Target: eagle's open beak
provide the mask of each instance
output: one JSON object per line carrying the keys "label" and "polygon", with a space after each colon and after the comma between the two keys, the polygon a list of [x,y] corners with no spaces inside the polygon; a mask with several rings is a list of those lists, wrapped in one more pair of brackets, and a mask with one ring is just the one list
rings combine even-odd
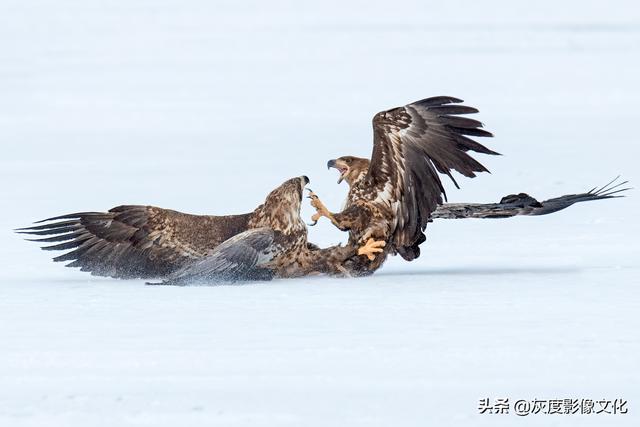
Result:
{"label": "eagle's open beak", "polygon": [[337,182],[339,184],[341,183],[349,171],[348,167],[347,167],[343,165],[339,165],[335,159],[332,159],[327,162],[327,169],[334,168],[338,169],[340,176]]}

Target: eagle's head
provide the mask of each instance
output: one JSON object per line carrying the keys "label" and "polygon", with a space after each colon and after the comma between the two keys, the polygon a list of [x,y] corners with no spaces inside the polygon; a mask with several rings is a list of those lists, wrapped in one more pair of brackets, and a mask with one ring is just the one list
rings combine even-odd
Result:
{"label": "eagle's head", "polygon": [[304,188],[309,182],[308,176],[301,176],[299,177],[291,178],[269,193],[263,205],[258,208],[259,214],[261,221],[275,229],[286,233],[301,229],[306,228],[304,222],[300,216],[300,211]]}
{"label": "eagle's head", "polygon": [[336,168],[340,174],[338,181],[339,185],[344,179],[351,186],[357,181],[364,177],[368,170],[370,162],[369,159],[350,156],[344,156],[336,159],[329,160],[327,163],[327,168]]}

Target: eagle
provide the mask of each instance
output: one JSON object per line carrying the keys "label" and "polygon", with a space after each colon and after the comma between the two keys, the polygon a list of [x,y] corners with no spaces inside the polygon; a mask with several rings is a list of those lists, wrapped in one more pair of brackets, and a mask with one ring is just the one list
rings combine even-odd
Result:
{"label": "eagle", "polygon": [[373,150],[371,159],[349,156],[328,160],[327,167],[339,170],[338,185],[344,180],[349,184],[349,190],[344,208],[339,214],[330,212],[316,194],[311,192],[311,205],[318,211],[312,218],[314,224],[322,217],[326,217],[340,230],[349,232],[349,245],[367,247],[367,257],[354,257],[344,262],[343,267],[352,275],[367,275],[379,268],[389,255],[400,254],[405,260],[412,261],[420,256],[420,246],[425,240],[425,231],[428,224],[438,218],[501,218],[518,215],[543,215],[563,209],[578,202],[611,198],[627,188],[618,188],[627,182],[612,184],[584,193],[564,196],[540,202],[525,193],[509,195],[492,204],[448,204],[440,174],[448,176],[455,186],[459,188],[452,171],[473,179],[478,172],[488,172],[487,168],[472,157],[469,152],[491,155],[498,154],[470,137],[492,137],[480,121],[464,116],[479,112],[476,108],[463,105],[461,99],[448,96],[439,96],[424,99],[407,105],[378,113],[373,118]]}
{"label": "eagle", "polygon": [[162,284],[177,285],[258,280],[269,280],[275,277],[294,277],[317,273],[340,274],[340,262],[357,254],[354,248],[338,246],[322,249],[308,242],[306,225],[300,215],[300,210],[304,187],[310,182],[306,175],[289,179],[268,194],[264,202],[251,213],[223,216],[193,215],[152,206],[130,205],[114,207],[107,212],[82,212],[63,215],[36,222],[34,226],[17,229],[19,233],[38,237],[27,240],[48,244],[41,249],[67,252],[54,258],[56,262],[70,261],[67,265],[95,275],[124,279],[160,279]]}

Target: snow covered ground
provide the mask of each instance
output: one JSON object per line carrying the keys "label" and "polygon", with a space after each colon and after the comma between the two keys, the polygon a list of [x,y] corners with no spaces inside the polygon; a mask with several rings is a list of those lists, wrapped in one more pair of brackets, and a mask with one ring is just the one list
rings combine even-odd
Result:
{"label": "snow covered ground", "polygon": [[[71,211],[100,210],[124,203],[152,204],[197,213],[230,213],[250,210],[283,179],[305,173],[329,206],[338,209],[346,191],[324,167],[327,159],[346,154],[369,155],[371,144],[370,120],[375,112],[431,95],[452,94],[481,109],[480,118],[496,136],[489,145],[505,156],[480,159],[493,171],[449,190],[450,201],[495,201],[505,194],[524,191],[541,198],[586,190],[621,174],[637,186],[639,145],[640,8],[636,1],[324,2],[317,5],[283,2],[145,0],[136,2],[3,0],[0,6],[0,271],[0,426],[276,426],[327,426],[562,425],[638,425],[640,406],[639,198],[634,190],[627,198],[580,205],[550,216],[494,221],[442,221],[431,225],[422,258],[410,264],[394,258],[373,277],[359,280],[303,279],[233,287],[187,288],[145,287],[142,282],[99,279],[50,262],[50,256],[11,231],[34,220]],[[478,415],[478,400],[485,397],[519,399],[627,399],[629,413],[622,415]],[[310,230],[311,240],[326,246],[345,238],[325,222]]]}

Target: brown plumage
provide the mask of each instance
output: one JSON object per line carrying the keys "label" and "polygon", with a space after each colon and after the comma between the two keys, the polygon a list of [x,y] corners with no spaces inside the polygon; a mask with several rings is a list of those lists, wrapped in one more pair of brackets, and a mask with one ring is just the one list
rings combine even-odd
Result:
{"label": "brown plumage", "polygon": [[432,214],[430,220],[441,219],[465,219],[469,218],[488,219],[496,219],[517,216],[536,216],[550,214],[564,209],[576,203],[622,197],[619,193],[629,190],[629,188],[620,188],[629,182],[617,182],[618,178],[599,188],[594,188],[586,192],[561,196],[540,202],[526,193],[513,194],[505,196],[498,203],[446,203],[438,207]]}
{"label": "brown plumage", "polygon": [[[420,251],[419,246],[425,239],[423,232],[433,211],[443,202],[445,191],[438,173],[446,174],[457,184],[450,172],[454,170],[468,177],[474,177],[476,172],[488,171],[485,167],[468,155],[468,150],[488,154],[498,154],[471,139],[466,135],[490,137],[491,133],[481,129],[482,124],[478,121],[460,116],[465,114],[476,113],[476,109],[458,104],[463,101],[450,97],[436,97],[426,99],[401,107],[378,113],[373,119],[374,145],[371,162],[366,170],[358,166],[369,162],[365,159],[347,157],[339,159],[341,163],[329,161],[329,166],[338,167],[351,185],[345,209],[337,214],[332,214],[316,199],[312,202],[323,216],[327,216],[340,229],[349,231],[351,245],[364,245],[372,239],[385,242],[386,246],[380,255],[369,261],[362,257],[355,257],[353,269],[362,274],[376,270],[384,261],[387,255],[398,253],[407,260],[418,258]],[[350,163],[357,167],[352,170]]]}
{"label": "brown plumage", "polygon": [[38,221],[36,226],[20,229],[20,233],[42,236],[53,236],[28,240],[41,243],[64,242],[42,247],[43,250],[72,250],[52,259],[57,262],[71,261],[67,267],[77,267],[94,275],[118,278],[153,278],[165,276],[206,255],[207,251],[233,236],[248,229],[248,224],[253,215],[249,214],[225,216],[208,216],[192,215],[152,206],[117,206],[107,212],[88,212],[74,213]]}
{"label": "brown plumage", "polygon": [[43,250],[71,250],[53,259],[55,261],[72,261],[66,266],[77,267],[94,275],[118,278],[161,278],[168,284],[265,279],[276,277],[290,277],[326,271],[348,256],[353,254],[353,250],[338,247],[321,250],[307,242],[307,228],[300,216],[300,206],[304,187],[308,182],[308,177],[296,177],[285,182],[269,194],[264,202],[251,213],[225,216],[193,215],[151,206],[120,206],[105,212],[84,212],[64,215],[40,221],[34,226],[16,230],[20,233],[38,236],[34,241],[53,245],[44,246]]}
{"label": "brown plumage", "polygon": [[445,96],[426,99],[376,114],[373,120],[374,146],[371,160],[348,156],[329,161],[327,166],[337,168],[341,174],[338,183],[345,179],[350,187],[345,206],[342,212],[335,214],[330,212],[314,194],[312,204],[319,212],[312,218],[317,221],[321,216],[328,217],[340,230],[349,231],[349,245],[357,246],[371,244],[373,240],[385,242],[386,246],[365,257],[352,257],[342,265],[353,275],[367,275],[380,267],[388,255],[399,254],[405,259],[410,261],[420,256],[420,244],[425,241],[424,228],[435,218],[493,218],[520,215],[540,215],[557,211],[577,202],[609,198],[619,191],[616,187],[604,187],[597,191],[553,199],[541,203],[524,193],[508,196],[496,204],[444,204],[446,194],[439,174],[445,174],[459,187],[451,172],[455,171],[469,178],[475,177],[477,172],[488,171],[485,167],[469,155],[470,151],[485,154],[498,154],[468,136],[491,137],[479,121],[461,116],[479,112],[474,108],[461,105],[462,100]]}

